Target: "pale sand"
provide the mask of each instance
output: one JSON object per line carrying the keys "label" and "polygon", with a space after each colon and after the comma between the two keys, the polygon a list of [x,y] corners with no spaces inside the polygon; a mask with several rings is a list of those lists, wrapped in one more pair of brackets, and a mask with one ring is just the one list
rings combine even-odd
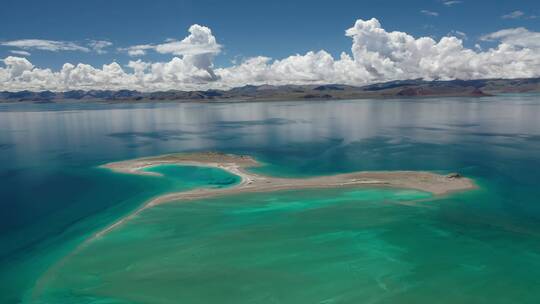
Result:
{"label": "pale sand", "polygon": [[434,195],[443,195],[451,192],[462,191],[475,188],[473,181],[464,177],[451,177],[428,172],[414,171],[391,171],[361,172],[306,178],[280,178],[260,175],[247,171],[246,168],[261,165],[256,160],[250,157],[212,152],[196,153],[175,154],[116,162],[111,163],[101,166],[117,172],[133,174],[152,175],[160,175],[156,173],[140,170],[149,167],[166,164],[202,166],[220,168],[238,176],[242,179],[239,184],[226,188],[203,188],[182,192],[166,194],[152,199],[134,212],[96,234],[94,238],[104,235],[133,217],[145,209],[156,205],[174,201],[189,200],[242,193],[265,192],[294,189],[308,189],[358,187],[387,187],[405,189],[414,189],[432,193]]}

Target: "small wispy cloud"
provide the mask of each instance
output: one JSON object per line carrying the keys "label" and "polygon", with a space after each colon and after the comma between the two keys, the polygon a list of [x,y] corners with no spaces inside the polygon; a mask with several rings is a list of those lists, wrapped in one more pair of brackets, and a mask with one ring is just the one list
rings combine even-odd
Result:
{"label": "small wispy cloud", "polygon": [[28,52],[23,50],[10,50],[10,53],[17,55],[24,56],[31,56],[31,53]]}
{"label": "small wispy cloud", "polygon": [[443,4],[450,7],[456,5],[456,4],[460,4],[463,2],[461,1],[455,0],[452,0],[448,1],[444,1]]}
{"label": "small wispy cloud", "polygon": [[142,44],[140,45],[136,45],[124,48],[118,48],[118,51],[123,52],[127,52],[128,56],[135,57],[142,56],[146,55],[148,50],[152,50],[156,48],[156,46],[151,44]]}
{"label": "small wispy cloud", "polygon": [[468,38],[467,34],[461,31],[457,30],[452,30],[446,35],[449,36],[453,36],[458,37],[464,40],[467,40]]}
{"label": "small wispy cloud", "polygon": [[29,50],[47,51],[54,52],[68,51],[95,52],[98,54],[104,54],[107,52],[107,48],[113,45],[112,42],[104,40],[89,40],[85,43],[81,43],[66,41],[62,41],[39,39],[20,39],[18,40],[6,41],[0,42],[0,46],[18,48],[19,50],[9,51],[15,54],[29,56]]}
{"label": "small wispy cloud", "polygon": [[107,52],[106,48],[110,47],[114,44],[112,42],[104,40],[91,40],[88,42],[88,46],[94,51],[99,54],[103,54],[107,53]]}
{"label": "small wispy cloud", "polygon": [[421,10],[420,12],[425,15],[428,16],[436,17],[439,16],[439,13],[434,11],[426,10]]}
{"label": "small wispy cloud", "polygon": [[525,13],[523,11],[519,10],[515,10],[515,11],[509,13],[501,16],[501,18],[506,19],[519,19],[525,17]]}
{"label": "small wispy cloud", "polygon": [[22,40],[17,40],[2,42],[0,44],[3,46],[14,47],[26,50],[39,50],[56,52],[63,51],[76,51],[89,52],[90,50],[89,48],[78,44],[73,42],[61,41],[48,40],[36,39],[20,39]]}
{"label": "small wispy cloud", "polygon": [[529,15],[524,12],[520,10],[517,10],[501,16],[502,19],[535,19],[539,16],[533,15]]}

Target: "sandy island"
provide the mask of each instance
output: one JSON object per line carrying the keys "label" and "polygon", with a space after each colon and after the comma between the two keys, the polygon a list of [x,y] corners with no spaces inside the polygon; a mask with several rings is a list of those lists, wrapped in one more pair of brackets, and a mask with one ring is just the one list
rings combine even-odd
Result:
{"label": "sandy island", "polygon": [[227,188],[201,188],[189,191],[166,194],[152,199],[134,212],[96,234],[95,238],[101,236],[112,230],[147,208],[160,204],[174,201],[198,199],[232,194],[276,191],[294,189],[309,189],[357,187],[385,187],[420,190],[437,195],[443,195],[451,192],[462,191],[475,188],[473,181],[458,174],[441,175],[429,172],[413,171],[391,171],[359,172],[307,178],[282,178],[266,176],[253,173],[245,169],[261,165],[256,160],[249,156],[236,155],[213,152],[204,152],[200,153],[190,153],[174,154],[123,161],[106,164],[101,166],[122,173],[149,175],[160,175],[157,173],[141,170],[153,166],[168,164],[214,167],[225,170],[240,177],[240,183]]}

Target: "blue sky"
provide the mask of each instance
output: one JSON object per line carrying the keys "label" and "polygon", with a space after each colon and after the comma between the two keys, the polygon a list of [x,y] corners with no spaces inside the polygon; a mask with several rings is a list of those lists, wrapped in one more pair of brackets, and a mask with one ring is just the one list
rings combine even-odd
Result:
{"label": "blue sky", "polygon": [[223,89],[250,84],[261,85],[340,83],[359,86],[372,83],[403,79],[446,79],[513,78],[540,77],[540,3],[536,0],[513,1],[463,0],[354,1],[345,0],[323,1],[216,1],[175,1],[163,0],[141,1],[116,0],[72,1],[2,0],[0,15],[0,90],[132,89],[146,91],[177,89],[187,90]]}
{"label": "blue sky", "polygon": [[[259,55],[281,58],[297,53],[323,49],[336,57],[343,51],[350,52],[351,40],[343,34],[358,18],[367,19],[375,16],[387,31],[394,30],[406,32],[416,37],[425,36],[439,38],[457,30],[468,35],[463,44],[472,48],[480,36],[506,28],[525,27],[533,31],[540,31],[540,12],[540,3],[534,0],[524,1],[498,1],[466,0],[447,6],[440,0],[388,1],[227,1],[132,1],[120,0],[70,1],[66,0],[42,1],[3,0],[0,12],[0,42],[23,39],[42,39],[74,42],[83,44],[90,40],[105,40],[114,43],[103,55],[92,52],[67,51],[59,52],[29,50],[32,63],[38,66],[59,69],[64,62],[78,63],[83,62],[98,66],[115,60],[123,64],[132,59],[124,52],[118,52],[117,48],[139,44],[160,43],[169,38],[180,39],[184,38],[190,25],[197,23],[210,27],[224,50],[215,58],[215,66],[231,66],[231,61]],[[145,58],[152,61],[169,59],[171,55],[150,53]],[[18,48],[2,46],[0,50],[0,59],[13,54],[9,52]],[[501,17],[519,10],[525,15],[512,18]],[[436,12],[437,16],[426,14],[422,10]]]}

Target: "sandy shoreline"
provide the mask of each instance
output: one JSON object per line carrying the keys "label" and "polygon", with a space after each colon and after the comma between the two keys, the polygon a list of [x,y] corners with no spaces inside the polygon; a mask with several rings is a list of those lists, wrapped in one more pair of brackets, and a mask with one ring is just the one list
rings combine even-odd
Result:
{"label": "sandy shoreline", "polygon": [[211,152],[174,154],[109,163],[101,166],[120,173],[150,175],[159,175],[159,174],[141,170],[149,167],[167,164],[202,166],[219,168],[241,177],[240,183],[228,188],[203,188],[182,192],[166,194],[152,199],[131,214],[125,217],[96,234],[94,238],[104,235],[127,221],[145,209],[156,205],[174,201],[199,199],[233,194],[263,192],[298,189],[346,188],[361,187],[384,187],[419,190],[432,193],[434,195],[442,195],[453,192],[469,190],[475,188],[473,181],[467,178],[458,176],[451,177],[428,172],[414,171],[393,171],[359,172],[307,178],[282,178],[266,176],[253,173],[246,170],[247,168],[261,165],[256,160],[249,156],[244,156]]}

